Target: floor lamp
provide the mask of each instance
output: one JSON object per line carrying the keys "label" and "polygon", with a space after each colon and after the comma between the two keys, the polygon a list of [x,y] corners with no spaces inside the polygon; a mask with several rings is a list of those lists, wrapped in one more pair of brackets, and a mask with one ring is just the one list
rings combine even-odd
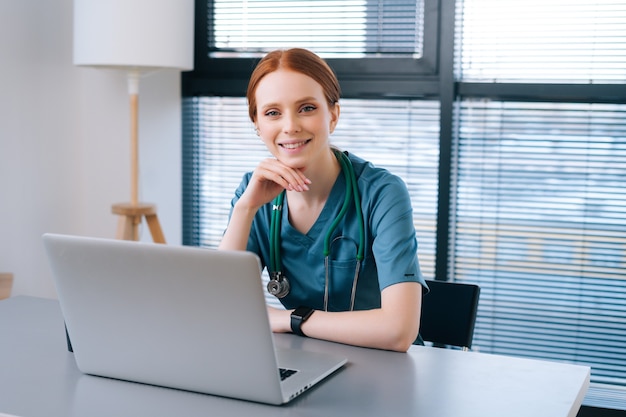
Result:
{"label": "floor lamp", "polygon": [[139,86],[141,75],[165,68],[187,70],[193,70],[194,0],[74,0],[74,65],[127,71],[130,108],[130,163],[131,167],[130,190],[130,202],[113,204],[112,212],[120,217],[116,238],[131,240],[139,240],[139,227],[145,217],[154,241],[158,243],[166,243],[158,218],[155,204],[139,202]]}

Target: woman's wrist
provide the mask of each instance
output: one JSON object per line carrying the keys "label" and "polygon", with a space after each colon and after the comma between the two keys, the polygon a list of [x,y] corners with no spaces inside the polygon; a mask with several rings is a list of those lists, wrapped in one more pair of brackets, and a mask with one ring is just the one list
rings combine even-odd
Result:
{"label": "woman's wrist", "polygon": [[276,333],[286,333],[291,332],[291,314],[293,310],[278,309],[274,307],[268,306],[269,315],[270,319],[270,323],[272,331]]}
{"label": "woman's wrist", "polygon": [[234,204],[233,210],[241,213],[241,215],[250,216],[254,216],[258,210],[259,210],[260,206],[256,206],[249,204],[249,202],[245,200],[243,196]]}

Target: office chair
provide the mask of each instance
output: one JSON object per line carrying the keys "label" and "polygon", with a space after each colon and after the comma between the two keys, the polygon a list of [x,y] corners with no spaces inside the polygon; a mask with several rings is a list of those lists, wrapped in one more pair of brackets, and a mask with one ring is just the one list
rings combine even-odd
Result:
{"label": "office chair", "polygon": [[431,291],[423,296],[420,330],[420,334],[423,340],[429,342],[438,347],[453,346],[461,347],[465,350],[469,350],[472,344],[480,291],[480,287],[476,285],[454,282],[431,280],[426,280]]}

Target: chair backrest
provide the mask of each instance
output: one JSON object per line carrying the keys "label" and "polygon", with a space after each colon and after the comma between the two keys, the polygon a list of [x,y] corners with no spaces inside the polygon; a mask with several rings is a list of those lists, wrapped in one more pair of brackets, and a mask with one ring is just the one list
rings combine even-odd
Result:
{"label": "chair backrest", "polygon": [[454,282],[426,280],[431,291],[423,296],[420,333],[424,341],[432,342],[435,346],[448,345],[461,347],[467,350],[471,348],[473,337],[480,291],[479,285]]}

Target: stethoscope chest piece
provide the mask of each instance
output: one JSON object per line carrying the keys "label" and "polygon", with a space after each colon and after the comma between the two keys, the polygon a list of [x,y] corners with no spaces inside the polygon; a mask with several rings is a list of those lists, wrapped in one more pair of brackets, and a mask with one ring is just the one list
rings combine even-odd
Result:
{"label": "stethoscope chest piece", "polygon": [[267,289],[270,294],[279,298],[283,298],[290,293],[290,285],[288,279],[283,275],[281,271],[275,271],[270,273],[270,279],[267,285]]}

